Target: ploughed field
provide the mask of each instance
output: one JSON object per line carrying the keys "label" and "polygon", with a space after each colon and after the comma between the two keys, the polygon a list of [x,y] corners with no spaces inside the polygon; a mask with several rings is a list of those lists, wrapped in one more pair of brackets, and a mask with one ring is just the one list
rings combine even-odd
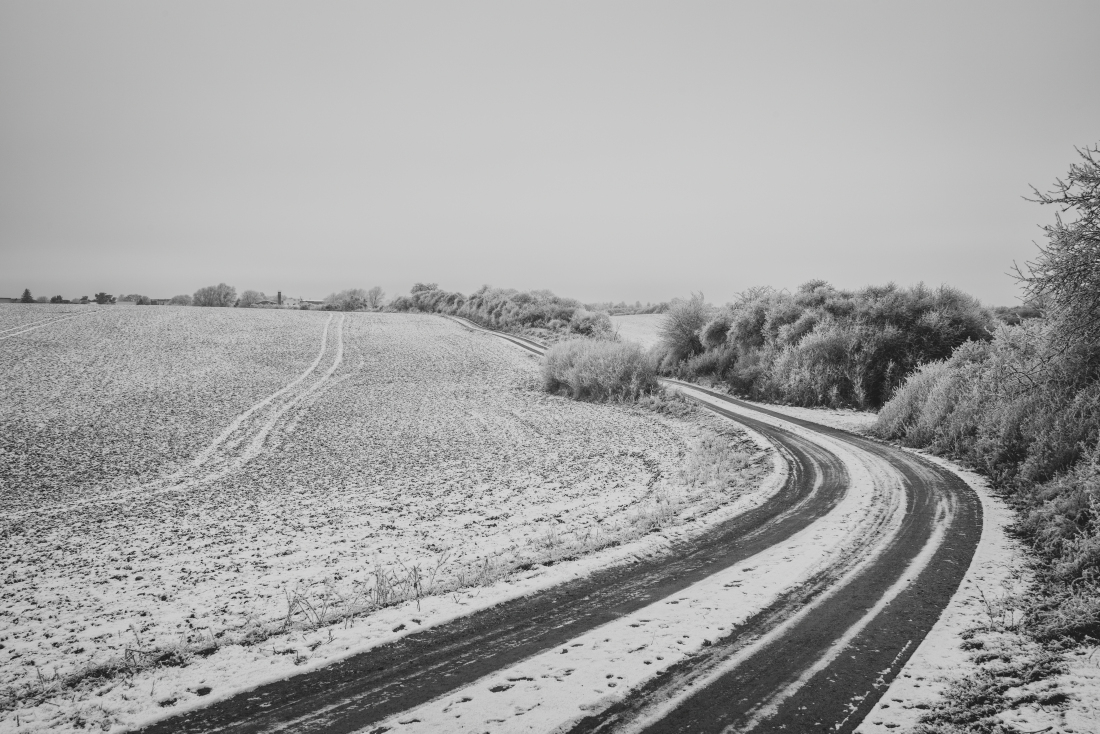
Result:
{"label": "ploughed field", "polygon": [[[267,656],[259,643],[275,634],[433,593],[489,584],[513,570],[572,557],[638,536],[670,512],[698,512],[728,502],[765,469],[758,450],[738,433],[726,433],[727,463],[746,469],[738,481],[701,473],[701,451],[714,452],[714,432],[698,423],[625,406],[578,403],[540,392],[537,357],[441,318],[424,315],[183,308],[0,306],[0,500],[0,566],[4,574],[0,620],[0,729],[21,712],[30,729],[78,727],[88,712],[52,719],[43,701],[93,700],[115,687],[118,675],[156,664],[187,665],[193,653],[241,645]],[[185,707],[210,690],[142,691],[156,706]],[[101,708],[100,718],[109,728],[135,719]],[[134,715],[151,704],[133,699]]]}

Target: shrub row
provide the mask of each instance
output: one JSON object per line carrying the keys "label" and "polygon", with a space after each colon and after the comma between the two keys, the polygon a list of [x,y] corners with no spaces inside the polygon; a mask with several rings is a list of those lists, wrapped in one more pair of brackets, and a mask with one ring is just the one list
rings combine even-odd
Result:
{"label": "shrub row", "polygon": [[726,383],[733,391],[757,399],[802,405],[875,409],[883,405],[907,376],[922,363],[948,357],[956,347],[968,340],[989,340],[995,323],[992,313],[968,295],[951,288],[900,288],[892,284],[853,292],[836,289],[823,281],[810,281],[791,294],[766,288],[747,291],[738,301],[719,310],[706,305],[700,295],[672,304],[661,333],[661,371],[689,378],[707,376]]}
{"label": "shrub row", "polygon": [[1100,452],[1096,446],[1100,432],[1100,348],[1083,345],[1062,352],[1049,349],[1054,323],[1032,320],[1019,326],[999,328],[991,343],[967,343],[946,360],[929,363],[914,373],[880,412],[875,431],[882,437],[959,459],[990,476],[997,486],[1009,491],[1022,514],[1020,529],[1042,560],[1046,596],[1058,600],[1033,620],[1044,636],[1100,636]]}
{"label": "shrub row", "polygon": [[584,304],[589,311],[605,312],[611,315],[625,315],[658,314],[667,312],[670,306],[669,302],[650,303],[642,304],[639,300],[632,304],[621,302],[605,302]]}
{"label": "shrub row", "polygon": [[576,300],[557,296],[546,290],[523,292],[512,289],[492,288],[485,286],[468,296],[455,292],[443,291],[435,283],[414,285],[409,295],[395,298],[388,307],[397,311],[419,311],[460,316],[491,329],[521,332],[528,331],[553,341],[564,336],[573,335],[600,337],[612,337],[613,331],[608,314],[589,310]]}

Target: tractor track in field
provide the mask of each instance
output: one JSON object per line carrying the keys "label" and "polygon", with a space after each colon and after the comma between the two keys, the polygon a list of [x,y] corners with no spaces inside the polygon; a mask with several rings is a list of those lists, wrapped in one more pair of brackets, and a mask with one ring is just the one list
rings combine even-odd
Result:
{"label": "tractor track in field", "polygon": [[[331,315],[325,322],[316,359],[298,377],[238,414],[221,433],[185,466],[169,475],[143,485],[80,501],[10,513],[0,513],[0,517],[16,518],[29,514],[68,513],[75,508],[126,501],[135,496],[145,497],[159,493],[183,491],[214,481],[240,469],[262,453],[279,424],[293,419],[294,412],[333,384],[332,376],[343,364],[345,348],[343,332],[347,316]],[[319,368],[326,357],[331,360],[324,372],[319,374]]]}
{"label": "tractor track in field", "polygon": [[0,341],[24,334],[54,324],[72,319],[92,312],[79,312],[77,313],[68,313],[64,316],[56,317],[56,316],[0,330]]}
{"label": "tractor track in field", "polygon": [[[912,455],[856,435],[785,416],[691,384],[668,380],[664,382],[703,407],[755,430],[775,446],[789,468],[783,488],[756,508],[721,523],[655,557],[612,567],[403,638],[313,672],[272,683],[146,727],[143,732],[201,732],[441,730],[433,718],[444,701],[493,675],[543,656],[593,630],[611,627],[626,617],[699,586],[723,570],[773,549],[831,516],[853,491],[853,477],[871,477],[876,487],[861,530],[845,538],[846,545],[804,583],[784,590],[714,643],[664,669],[617,699],[579,716],[569,712],[560,731],[842,731],[854,730],[931,628],[959,586],[981,534],[981,507],[973,491],[952,473]],[[451,321],[496,336],[537,355],[547,347],[525,337],[488,331],[459,318]],[[478,707],[479,716],[507,697],[496,693]],[[496,731],[533,730],[517,721],[512,729],[504,723]]]}

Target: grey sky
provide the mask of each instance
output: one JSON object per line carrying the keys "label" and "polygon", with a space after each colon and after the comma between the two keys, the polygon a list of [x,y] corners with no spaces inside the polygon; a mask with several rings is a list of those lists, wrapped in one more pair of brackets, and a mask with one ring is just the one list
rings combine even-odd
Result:
{"label": "grey sky", "polygon": [[483,284],[547,289],[588,300],[661,300],[697,289],[719,303],[752,284],[791,287],[815,276],[847,288],[885,281],[951,283],[991,303],[1014,303],[1015,287],[1005,273],[1014,259],[1027,258],[1052,210],[1020,200],[1032,183],[1045,188],[1066,171],[1076,146],[1100,142],[1095,31],[1100,25],[1100,3],[464,2],[4,2],[0,2],[0,293],[78,296],[101,290],[168,296],[214,283],[318,297],[337,289],[381,285],[393,294],[422,279],[465,293]]}

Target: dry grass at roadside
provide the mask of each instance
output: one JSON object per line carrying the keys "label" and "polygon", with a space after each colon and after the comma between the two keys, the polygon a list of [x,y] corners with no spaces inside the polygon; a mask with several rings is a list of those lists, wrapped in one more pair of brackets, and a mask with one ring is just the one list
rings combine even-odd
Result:
{"label": "dry grass at roadside", "polygon": [[985,616],[983,623],[966,631],[962,648],[967,651],[977,672],[952,681],[940,697],[921,718],[916,734],[1019,734],[1026,718],[1014,725],[1009,719],[1022,708],[1030,706],[1047,711],[1062,709],[1069,699],[1059,686],[1056,678],[1066,670],[1063,651],[1039,644],[1025,634],[1023,624],[1027,603],[1020,596],[1006,592],[1000,595],[981,595]]}

